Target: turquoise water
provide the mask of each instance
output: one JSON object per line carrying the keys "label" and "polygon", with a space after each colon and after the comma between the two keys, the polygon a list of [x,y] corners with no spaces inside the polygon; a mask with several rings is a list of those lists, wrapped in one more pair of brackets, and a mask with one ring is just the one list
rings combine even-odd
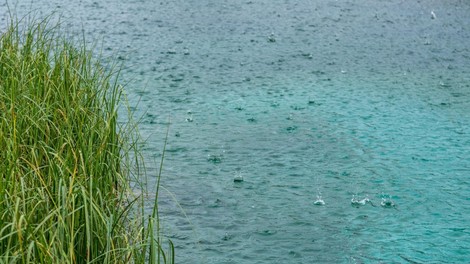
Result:
{"label": "turquoise water", "polygon": [[[163,172],[160,206],[163,230],[176,244],[177,263],[469,263],[470,256],[470,1],[332,1],[232,1],[188,0],[155,2],[148,0],[95,2],[85,1],[20,1],[10,7],[21,13],[34,10],[43,15],[55,10],[63,14],[63,23],[72,34],[84,30],[88,38],[99,42],[105,56],[115,54],[125,64],[123,79],[130,82],[125,89],[137,115],[143,117],[140,129],[147,141],[144,147],[150,177],[157,174],[168,119],[171,119],[170,134]],[[233,182],[236,175],[243,175],[244,182]],[[5,3],[0,8],[4,24]],[[315,203],[320,195],[325,204]]]}

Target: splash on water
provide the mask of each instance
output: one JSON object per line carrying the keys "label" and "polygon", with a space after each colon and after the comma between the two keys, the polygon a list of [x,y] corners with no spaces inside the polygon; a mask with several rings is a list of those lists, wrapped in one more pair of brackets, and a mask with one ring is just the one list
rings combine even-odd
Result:
{"label": "splash on water", "polygon": [[244,178],[242,174],[240,173],[242,172],[237,172],[234,177],[233,181],[236,182],[243,182],[244,180]]}
{"label": "splash on water", "polygon": [[382,197],[381,206],[385,208],[396,208],[396,204],[395,203],[392,199],[390,195],[386,196],[384,196]]}
{"label": "splash on water", "polygon": [[363,206],[367,204],[372,204],[370,205],[374,206],[372,202],[369,198],[367,194],[364,198],[360,199],[357,195],[353,195],[351,200],[351,204],[352,206],[357,207]]}
{"label": "splash on water", "polygon": [[317,199],[314,201],[314,205],[325,205],[324,199],[323,201],[321,194],[317,195]]}
{"label": "splash on water", "polygon": [[222,155],[210,154],[208,154],[207,161],[211,162],[212,163],[217,164],[222,162]]}

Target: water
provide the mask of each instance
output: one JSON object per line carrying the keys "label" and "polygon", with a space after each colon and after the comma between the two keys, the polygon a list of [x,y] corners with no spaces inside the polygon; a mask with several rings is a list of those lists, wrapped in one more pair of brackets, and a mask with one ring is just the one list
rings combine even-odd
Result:
{"label": "water", "polygon": [[[35,9],[41,16],[56,10],[63,15],[62,21],[71,33],[85,31],[88,39],[97,41],[105,56],[115,55],[125,64],[123,79],[129,82],[126,89],[131,104],[136,106],[136,114],[143,117],[140,129],[147,142],[144,148],[150,175],[157,174],[167,123],[171,119],[170,134],[163,173],[160,207],[164,232],[176,245],[177,263],[465,263],[470,259],[470,179],[470,45],[470,2],[457,0],[447,1],[284,1],[276,0],[238,1],[182,0],[156,2],[148,0],[94,2],[84,1],[21,1],[9,7],[22,14]],[[0,10],[5,24],[6,4],[2,3]],[[236,176],[243,176],[243,181],[233,182]]]}

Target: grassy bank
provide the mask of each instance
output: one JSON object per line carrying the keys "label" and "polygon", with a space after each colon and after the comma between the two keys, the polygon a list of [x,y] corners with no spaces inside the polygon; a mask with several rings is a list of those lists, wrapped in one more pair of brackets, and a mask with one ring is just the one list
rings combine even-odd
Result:
{"label": "grassy bank", "polygon": [[82,42],[76,43],[61,36],[57,25],[49,25],[47,20],[26,24],[12,19],[7,29],[1,33],[0,48],[0,263],[173,263],[173,249],[171,243],[163,251],[161,235],[157,233],[158,221],[155,214],[145,217],[139,208],[143,206],[144,200],[133,196],[129,188],[131,177],[135,177],[135,158],[139,156],[131,124],[121,128],[117,121],[117,110],[121,103],[122,89],[117,83],[119,71],[107,70],[90,53]]}

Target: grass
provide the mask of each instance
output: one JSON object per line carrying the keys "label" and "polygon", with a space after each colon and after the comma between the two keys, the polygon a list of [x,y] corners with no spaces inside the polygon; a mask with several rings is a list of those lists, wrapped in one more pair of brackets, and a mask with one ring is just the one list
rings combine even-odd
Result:
{"label": "grass", "polygon": [[108,70],[87,50],[84,40],[77,43],[62,36],[58,25],[50,25],[48,19],[30,23],[12,18],[6,30],[1,33],[0,46],[0,263],[174,263],[174,248],[170,240],[166,242],[159,231],[157,200],[152,214],[145,216],[143,197],[136,197],[129,186],[131,180],[139,179],[141,172],[140,155],[136,145],[137,133],[131,119],[124,126],[118,123],[118,108],[123,105],[123,90],[119,83],[119,71],[116,66]]}

